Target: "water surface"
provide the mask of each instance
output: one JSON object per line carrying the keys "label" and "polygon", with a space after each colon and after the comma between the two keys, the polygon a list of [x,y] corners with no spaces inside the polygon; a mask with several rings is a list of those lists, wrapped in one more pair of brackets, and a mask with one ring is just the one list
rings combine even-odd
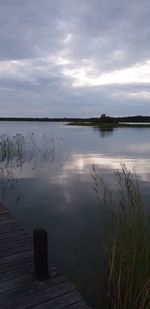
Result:
{"label": "water surface", "polygon": [[101,271],[102,241],[101,220],[99,210],[99,206],[92,186],[93,182],[91,175],[92,169],[92,165],[95,164],[99,173],[112,188],[116,186],[114,175],[114,171],[120,168],[121,163],[126,165],[129,169],[135,168],[138,177],[142,198],[147,211],[149,211],[148,204],[150,196],[150,128],[118,128],[108,131],[97,129],[90,127],[78,127],[65,125],[64,123],[26,122],[0,122],[0,135],[5,134],[12,137],[16,134],[22,134],[32,141],[25,146],[29,148],[25,158],[21,158],[16,163],[13,159],[11,164],[1,163],[1,170],[3,166],[5,171],[2,176],[2,169],[1,172],[1,198],[9,209],[24,226],[26,230],[31,231],[37,227],[43,227],[47,229],[49,237],[49,254],[54,262],[58,265],[59,269],[67,275],[71,280],[75,281],[79,279],[83,282],[94,284],[100,277]]}

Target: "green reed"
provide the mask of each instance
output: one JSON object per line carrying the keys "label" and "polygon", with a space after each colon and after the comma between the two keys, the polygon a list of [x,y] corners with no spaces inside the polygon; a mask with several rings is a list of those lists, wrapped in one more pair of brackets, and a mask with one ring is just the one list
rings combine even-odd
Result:
{"label": "green reed", "polygon": [[105,275],[105,279],[106,281],[103,304],[103,308],[116,309],[150,309],[150,222],[144,213],[144,209],[141,200],[137,178],[135,173],[130,171],[123,165],[122,170],[115,173],[117,184],[116,194],[105,184],[103,180],[98,174],[94,166],[92,175],[94,182],[94,186],[104,218],[104,228],[105,232],[104,245]]}

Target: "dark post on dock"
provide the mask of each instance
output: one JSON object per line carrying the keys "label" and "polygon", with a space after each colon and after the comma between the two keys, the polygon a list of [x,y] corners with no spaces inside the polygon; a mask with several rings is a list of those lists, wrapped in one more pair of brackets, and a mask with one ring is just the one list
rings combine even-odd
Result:
{"label": "dark post on dock", "polygon": [[34,268],[35,276],[40,280],[46,280],[48,277],[48,243],[47,233],[44,229],[40,228],[33,230],[33,243],[34,261]]}

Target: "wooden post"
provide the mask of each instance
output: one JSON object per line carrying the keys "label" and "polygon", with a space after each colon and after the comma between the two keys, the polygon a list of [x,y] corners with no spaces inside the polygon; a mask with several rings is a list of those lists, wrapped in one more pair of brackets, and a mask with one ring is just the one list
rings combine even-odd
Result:
{"label": "wooden post", "polygon": [[48,252],[47,237],[47,233],[44,229],[40,228],[33,230],[33,242],[34,260],[34,271],[36,276],[38,280],[42,280],[42,281],[48,278]]}

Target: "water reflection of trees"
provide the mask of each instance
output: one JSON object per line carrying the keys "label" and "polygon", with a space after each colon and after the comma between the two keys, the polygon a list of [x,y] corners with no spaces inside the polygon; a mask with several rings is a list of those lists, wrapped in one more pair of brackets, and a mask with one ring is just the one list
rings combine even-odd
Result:
{"label": "water reflection of trees", "polygon": [[29,170],[36,171],[40,168],[41,164],[46,162],[51,163],[56,162],[62,163],[66,154],[66,150],[65,143],[61,137],[57,143],[52,135],[50,136],[43,134],[41,138],[37,137],[34,133],[29,133],[25,136],[22,134],[17,134],[13,136],[6,134],[0,135],[0,199],[3,200],[16,185],[18,178],[24,168],[28,166]]}
{"label": "water reflection of trees", "polygon": [[96,127],[98,128],[94,128],[94,130],[99,132],[101,137],[104,138],[105,137],[112,136],[114,131],[114,128],[112,127],[108,128],[110,127],[106,128],[108,127]]}

